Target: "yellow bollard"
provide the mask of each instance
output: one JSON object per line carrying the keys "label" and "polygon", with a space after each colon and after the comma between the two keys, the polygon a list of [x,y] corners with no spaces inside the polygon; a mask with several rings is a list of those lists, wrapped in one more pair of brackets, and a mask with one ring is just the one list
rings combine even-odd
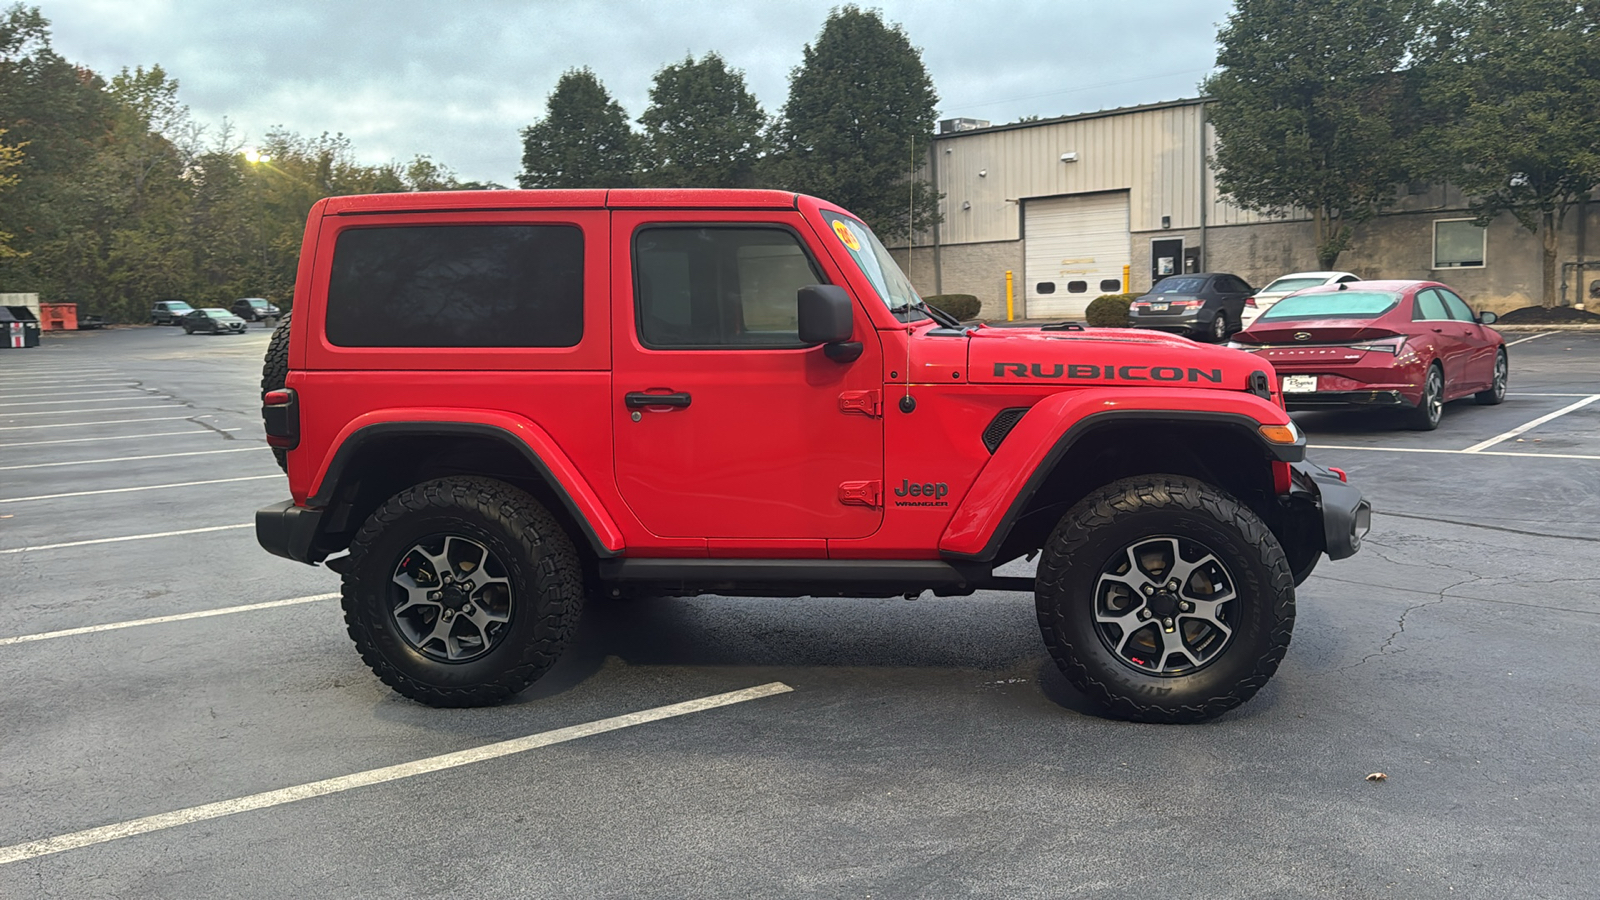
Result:
{"label": "yellow bollard", "polygon": [[1007,270],[1005,274],[1006,294],[1006,304],[1007,322],[1014,321],[1014,299],[1013,276],[1012,270]]}
{"label": "yellow bollard", "polygon": [[1131,281],[1130,277],[1131,265],[1124,265],[1122,276],[1122,293],[1131,293]]}

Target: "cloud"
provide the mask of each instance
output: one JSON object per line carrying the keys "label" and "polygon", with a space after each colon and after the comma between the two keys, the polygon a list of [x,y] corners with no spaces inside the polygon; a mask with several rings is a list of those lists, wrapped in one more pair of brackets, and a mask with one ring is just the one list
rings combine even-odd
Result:
{"label": "cloud", "polygon": [[[563,71],[584,65],[593,69],[633,119],[645,109],[653,73],[666,64],[714,50],[746,74],[750,87],[770,114],[782,108],[790,74],[834,4],[785,0],[703,2],[626,0],[558,2],[383,0],[283,0],[258,6],[213,0],[77,0],[43,5],[59,53],[109,76],[124,67],[159,64],[180,82],[180,96],[198,120],[216,125],[226,116],[253,140],[277,124],[307,135],[339,131],[351,137],[358,157],[372,164],[427,154],[467,178],[512,184],[521,159],[520,129],[542,115],[546,97]],[[1214,30],[1231,6],[1223,0],[1159,0],[1111,5],[1070,2],[960,3],[947,0],[897,0],[876,4],[922,49],[945,113],[1009,121],[1024,115],[1053,116],[1191,95],[1214,61]]]}

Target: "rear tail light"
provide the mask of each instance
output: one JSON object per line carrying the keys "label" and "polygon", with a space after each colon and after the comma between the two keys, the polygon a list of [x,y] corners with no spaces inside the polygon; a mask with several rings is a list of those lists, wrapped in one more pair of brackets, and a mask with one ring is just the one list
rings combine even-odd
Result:
{"label": "rear tail light", "polygon": [[1350,345],[1353,349],[1372,352],[1381,352],[1398,356],[1404,346],[1406,339],[1403,335],[1375,341],[1354,344]]}
{"label": "rear tail light", "polygon": [[267,441],[271,447],[287,450],[295,449],[298,445],[300,434],[297,395],[293,388],[283,388],[266,392],[263,396],[262,414]]}
{"label": "rear tail light", "polygon": [[1251,308],[1257,308],[1258,305],[1255,297],[1253,296],[1246,298],[1244,306]]}

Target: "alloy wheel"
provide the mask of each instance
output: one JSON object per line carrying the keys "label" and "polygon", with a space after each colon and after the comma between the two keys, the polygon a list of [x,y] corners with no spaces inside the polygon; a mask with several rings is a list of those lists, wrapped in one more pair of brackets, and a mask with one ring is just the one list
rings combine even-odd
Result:
{"label": "alloy wheel", "polygon": [[1214,550],[1193,539],[1168,536],[1144,537],[1125,546],[1106,561],[1097,580],[1092,617],[1102,642],[1120,662],[1144,674],[1165,677],[1189,675],[1218,658],[1233,639],[1235,625],[1232,605],[1237,596],[1235,580]]}
{"label": "alloy wheel", "polygon": [[417,542],[401,558],[392,573],[391,614],[398,632],[412,648],[432,659],[449,663],[461,663],[476,659],[491,651],[509,633],[513,609],[513,589],[505,566],[483,543],[458,535],[432,535]]}

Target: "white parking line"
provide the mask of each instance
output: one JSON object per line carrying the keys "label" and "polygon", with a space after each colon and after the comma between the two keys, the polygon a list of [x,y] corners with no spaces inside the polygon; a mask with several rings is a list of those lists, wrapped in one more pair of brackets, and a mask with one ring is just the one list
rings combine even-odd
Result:
{"label": "white parking line", "polygon": [[151,398],[156,402],[152,404],[133,406],[111,407],[92,409],[79,409],[44,411],[32,411],[16,413],[0,413],[0,418],[7,420],[22,417],[76,414],[94,414],[113,411],[124,411],[183,408],[172,404],[168,401],[158,398]]}
{"label": "white parking line", "polygon": [[1558,332],[1546,332],[1524,337],[1514,341],[1507,342],[1505,346],[1513,346],[1525,342],[1534,340],[1555,334]]}
{"label": "white parking line", "polygon": [[99,422],[73,423],[60,423],[36,425],[12,426],[0,426],[0,431],[69,427],[84,427],[102,425],[177,420],[187,420],[195,417],[189,416],[169,416],[167,417],[153,417],[141,419],[113,420],[107,420]]}
{"label": "white parking line", "polygon": [[57,439],[38,441],[0,443],[1,448],[108,441],[127,440],[171,436],[190,436],[211,435],[219,432],[226,433],[239,432],[242,428],[212,429],[203,428],[194,430],[161,432],[141,434],[69,439]]}
{"label": "white parking line", "polygon": [[320,594],[230,607],[74,628],[48,632],[0,638],[0,646],[34,642],[43,640],[182,621],[213,617],[251,611],[310,603],[340,597],[338,593]]}
{"label": "white parking line", "polygon": [[4,466],[0,466],[0,471],[52,467],[85,465],[156,459],[247,452],[260,452],[260,447],[237,448],[200,451],[193,451],[111,458]]}
{"label": "white parking line", "polygon": [[239,482],[279,478],[284,477],[280,474],[253,476],[174,483],[122,488],[82,491],[12,498],[0,498],[0,504],[118,493],[133,492]]}
{"label": "white parking line", "polygon": [[122,396],[82,400],[56,399],[41,401],[31,401],[16,403],[0,403],[0,408],[62,404],[91,404],[120,402],[126,399],[144,399],[136,397],[128,397],[125,390],[114,391]]}
{"label": "white parking line", "polygon": [[1533,453],[1502,451],[1482,451],[1424,448],[1408,448],[1344,445],[1312,445],[1307,448],[1313,450],[1342,450],[1408,453],[1423,453],[1532,458],[1565,459],[1600,460],[1600,455],[1588,455],[1545,453]]}
{"label": "white parking line", "polygon": [[409,762],[192,807],[16,845],[0,848],[0,866],[11,863],[166,829],[447,770],[635,726],[791,692],[792,688],[780,682],[773,683],[663,706]]}
{"label": "white parking line", "polygon": [[217,526],[107,538],[85,540],[7,549],[0,549],[0,554],[10,554],[43,551],[84,546],[132,541],[249,528],[255,527],[251,523],[233,525]]}
{"label": "white parking line", "polygon": [[136,385],[137,381],[107,376],[92,376],[79,379],[22,379],[0,378],[0,388],[20,387],[34,389],[43,387],[62,386],[84,387],[91,386],[129,386]]}
{"label": "white parking line", "polygon": [[1594,394],[1558,410],[1532,420],[1518,427],[1464,449],[1464,452],[1471,453],[1480,452],[1486,448],[1524,433],[1540,425],[1579,409],[1600,399],[1600,394]]}
{"label": "white parking line", "polygon": [[1509,392],[1507,396],[1534,397],[1586,397],[1590,394],[1582,393],[1541,393],[1519,392]]}

